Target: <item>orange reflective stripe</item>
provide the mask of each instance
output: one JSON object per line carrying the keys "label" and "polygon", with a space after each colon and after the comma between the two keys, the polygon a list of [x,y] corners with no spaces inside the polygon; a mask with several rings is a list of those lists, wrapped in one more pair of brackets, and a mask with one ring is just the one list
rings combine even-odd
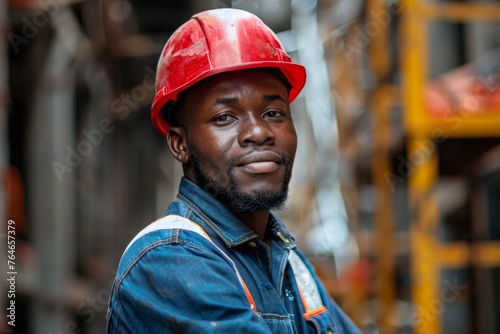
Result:
{"label": "orange reflective stripe", "polygon": [[304,306],[306,312],[303,315],[303,317],[307,320],[312,317],[320,314],[328,310],[327,309],[323,304],[315,309],[311,310],[303,294],[301,289],[299,287],[299,294],[302,302]]}
{"label": "orange reflective stripe", "polygon": [[300,297],[305,310],[303,316],[306,320],[314,316],[327,311],[327,309],[322,302],[317,285],[311,273],[297,253],[292,250],[289,255],[288,261],[291,265],[298,288]]}
{"label": "orange reflective stripe", "polygon": [[326,311],[327,311],[327,309],[326,307],[322,305],[316,309],[311,311],[309,311],[304,314],[303,315],[306,320],[310,319],[310,318],[320,314]]}
{"label": "orange reflective stripe", "polygon": [[248,301],[250,306],[253,311],[257,312],[256,305],[252,296],[246,284],[240,274],[235,264],[229,256],[221,249],[214,243],[212,242],[213,245],[219,250],[222,255],[228,259],[232,265],[239,280],[245,292]]}
{"label": "orange reflective stripe", "polygon": [[252,310],[256,312],[257,312],[256,305],[254,301],[253,297],[250,292],[246,284],[242,278],[241,280],[242,284],[248,301]]}
{"label": "orange reflective stripe", "polygon": [[308,311],[309,313],[309,307],[306,301],[301,289],[299,288],[301,287],[298,288],[299,292],[300,298],[302,302],[302,304],[303,304],[307,314]]}

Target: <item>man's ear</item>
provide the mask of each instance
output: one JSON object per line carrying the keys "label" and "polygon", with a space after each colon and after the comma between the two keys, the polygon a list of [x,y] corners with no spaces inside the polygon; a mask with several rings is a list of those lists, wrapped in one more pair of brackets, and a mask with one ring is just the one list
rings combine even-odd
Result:
{"label": "man's ear", "polygon": [[187,137],[186,134],[185,129],[181,127],[171,127],[167,135],[166,139],[170,150],[175,159],[184,164],[188,162],[189,160]]}

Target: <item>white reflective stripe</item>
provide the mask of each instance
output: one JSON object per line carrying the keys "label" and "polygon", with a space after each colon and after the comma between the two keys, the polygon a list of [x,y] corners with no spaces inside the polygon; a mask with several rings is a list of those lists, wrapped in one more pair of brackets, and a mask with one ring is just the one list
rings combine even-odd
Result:
{"label": "white reflective stripe", "polygon": [[141,237],[147,234],[158,230],[177,229],[182,229],[192,231],[198,233],[206,238],[205,232],[200,226],[193,222],[188,219],[181,216],[173,215],[168,215],[157,220],[150,224],[137,234],[131,241],[128,245],[124,252],[125,253],[132,244]]}
{"label": "white reflective stripe", "polygon": [[310,272],[306,266],[303,261],[296,252],[292,250],[289,255],[288,261],[291,266],[296,280],[299,288],[303,296],[304,302],[308,305],[304,305],[306,309],[306,312],[311,311],[323,306],[320,294],[316,283]]}
{"label": "white reflective stripe", "polygon": [[[158,230],[179,229],[188,230],[196,233],[202,236],[206,239],[210,241],[225,258],[231,263],[233,268],[236,273],[237,277],[245,292],[246,292],[246,286],[235,264],[229,256],[221,249],[214,243],[210,240],[208,236],[202,228],[197,224],[188,219],[181,216],[173,215],[169,215],[155,221],[142,230],[134,237],[125,250],[124,254],[133,243],[141,237],[147,234]],[[255,305],[251,303],[251,308],[255,311]],[[252,300],[253,303],[253,297]]]}

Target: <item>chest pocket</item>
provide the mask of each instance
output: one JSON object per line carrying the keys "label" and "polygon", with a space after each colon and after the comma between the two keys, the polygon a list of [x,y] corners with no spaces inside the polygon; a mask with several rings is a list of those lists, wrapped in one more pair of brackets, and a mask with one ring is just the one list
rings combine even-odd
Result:
{"label": "chest pocket", "polygon": [[260,313],[260,315],[266,323],[272,333],[294,334],[295,333],[293,322],[293,315],[281,315],[265,313]]}

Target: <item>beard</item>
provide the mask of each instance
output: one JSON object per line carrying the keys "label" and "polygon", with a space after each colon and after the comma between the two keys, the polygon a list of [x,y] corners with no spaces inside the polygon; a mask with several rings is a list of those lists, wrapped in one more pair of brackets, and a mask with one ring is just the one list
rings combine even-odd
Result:
{"label": "beard", "polygon": [[[284,155],[279,153],[282,159],[282,163],[285,168],[285,173],[282,179],[280,188],[277,192],[263,191],[258,191],[253,194],[244,193],[240,189],[234,176],[233,170],[236,166],[234,162],[238,160],[239,157],[229,160],[227,170],[222,171],[211,164],[206,162],[207,160],[200,157],[195,151],[191,150],[190,158],[196,177],[198,186],[199,186],[224,204],[234,213],[246,213],[268,211],[273,210],[278,211],[283,209],[288,198],[289,183],[291,178],[292,162]],[[214,177],[205,172],[203,167],[207,167],[214,172]]]}

